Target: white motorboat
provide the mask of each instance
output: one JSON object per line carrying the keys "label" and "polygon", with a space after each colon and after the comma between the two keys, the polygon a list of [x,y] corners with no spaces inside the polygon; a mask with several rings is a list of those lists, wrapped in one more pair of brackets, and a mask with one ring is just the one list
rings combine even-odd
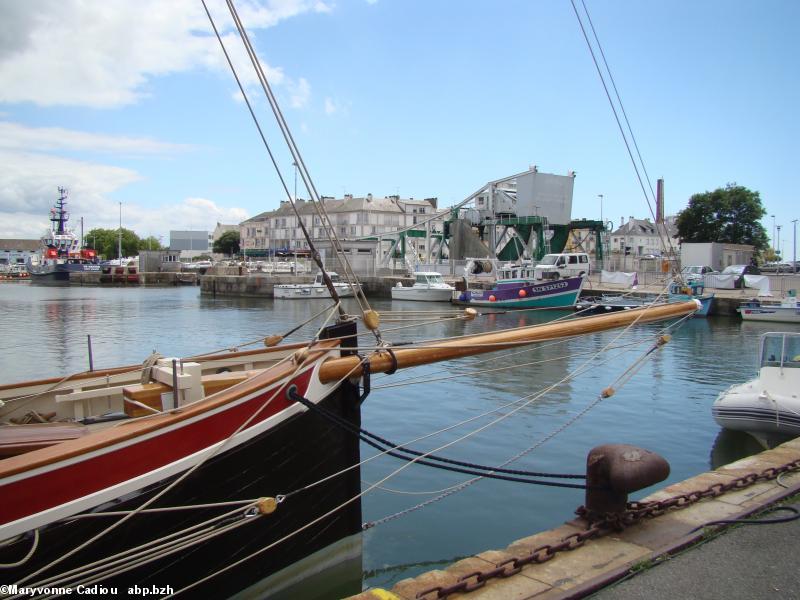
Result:
{"label": "white motorboat", "polygon": [[[313,283],[289,284],[276,284],[274,287],[274,297],[279,298],[294,299],[313,298],[330,299],[331,295],[322,278],[322,274],[318,272]],[[352,297],[355,295],[354,288],[361,285],[341,282],[337,273],[333,272],[328,272],[335,289],[340,298],[347,297]]]}
{"label": "white motorboat", "polygon": [[734,385],[717,397],[712,408],[712,414],[719,425],[728,429],[745,431],[755,435],[764,434],[800,435],[800,333],[778,332],[768,332],[760,337],[759,349],[760,367],[758,377],[743,384]]}
{"label": "white motorboat", "polygon": [[761,301],[757,299],[745,302],[737,308],[743,320],[758,321],[800,323],[800,305],[796,295],[790,295],[785,298],[779,303],[770,303]]}
{"label": "white motorboat", "polygon": [[415,272],[415,280],[412,286],[403,286],[401,282],[391,289],[391,296],[393,300],[406,300],[440,302],[449,302],[453,296],[456,288],[444,282],[442,275],[437,272]]}

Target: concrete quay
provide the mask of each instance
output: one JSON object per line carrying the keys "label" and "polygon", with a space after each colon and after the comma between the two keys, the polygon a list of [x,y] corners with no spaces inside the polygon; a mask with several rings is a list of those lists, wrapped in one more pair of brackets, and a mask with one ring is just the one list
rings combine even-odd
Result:
{"label": "concrete quay", "polygon": [[[503,600],[514,599],[559,600],[588,597],[602,590],[596,597],[604,599],[730,598],[797,598],[800,587],[795,535],[800,533],[800,521],[757,527],[758,531],[734,529],[703,545],[710,531],[726,530],[727,525],[707,525],[713,521],[749,518],[780,501],[800,493],[800,470],[784,473],[780,478],[763,481],[685,506],[669,509],[659,516],[644,520],[619,532],[592,539],[574,550],[557,552],[549,562],[528,564],[512,576],[487,579],[486,584],[471,592],[451,596],[473,600]],[[505,549],[491,550],[457,562],[443,570],[436,570],[397,583],[391,590],[371,589],[354,596],[349,600],[430,600],[438,597],[435,592],[421,593],[435,586],[450,586],[466,575],[471,583],[476,583],[475,571],[487,572],[513,557],[524,557],[543,545],[558,543],[568,536],[586,528],[586,521],[575,519],[555,529],[516,540]],[[775,448],[666,487],[642,499],[657,501],[706,489],[715,484],[724,484],[751,473],[759,473],[800,459],[800,439],[795,439]],[[708,571],[707,553],[713,553],[721,571]],[[684,550],[680,563],[668,568],[655,565],[674,562],[673,555]],[[727,575],[741,585],[727,585],[728,593],[723,593],[721,586]],[[608,587],[637,573],[642,573],[614,588]]]}
{"label": "concrete quay", "polygon": [[[261,273],[252,273],[243,275],[211,274],[204,275],[200,279],[201,294],[227,296],[273,298],[274,294],[274,285],[279,284],[289,284],[312,283],[315,277],[308,275],[276,275]],[[359,281],[366,296],[378,298],[391,298],[391,288],[401,281],[405,285],[410,285],[414,282],[411,277],[398,276],[368,277],[359,277]]]}
{"label": "concrete quay", "polygon": [[71,273],[69,281],[70,285],[87,286],[163,286],[198,285],[201,277],[199,273],[181,272],[146,272],[130,273],[126,272],[119,274],[96,272],[81,272]]}

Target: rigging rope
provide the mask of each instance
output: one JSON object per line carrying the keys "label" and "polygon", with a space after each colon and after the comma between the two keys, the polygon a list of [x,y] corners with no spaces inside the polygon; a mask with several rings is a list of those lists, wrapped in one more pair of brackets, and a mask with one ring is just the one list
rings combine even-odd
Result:
{"label": "rigging rope", "polygon": [[[468,487],[482,478],[479,476],[441,491],[438,496],[429,499],[405,509],[376,520],[363,523],[363,529],[368,529],[414,512],[446,498]],[[607,397],[605,391],[613,388],[613,384],[597,396],[595,400],[566,422],[531,446],[504,462],[503,466],[512,463],[533,451],[569,427],[595,407]],[[538,392],[531,402],[540,398],[560,385],[573,379],[585,371],[593,367],[590,359],[563,379]],[[611,348],[611,344],[631,327],[629,326],[602,349],[596,353],[596,357]],[[672,328],[686,322],[689,317],[685,317],[670,325],[666,329]],[[642,361],[655,349],[664,344],[658,344],[649,350],[638,360]],[[612,357],[602,362],[608,362]],[[625,383],[621,382],[618,387]]]}
{"label": "rigging rope", "polygon": [[[418,457],[426,457],[419,464],[461,472],[475,474],[474,472],[448,468],[442,465],[436,465],[435,462],[463,467],[469,469],[529,477],[542,477],[572,479],[585,479],[586,475],[578,474],[550,473],[507,469],[499,467],[466,462],[439,456],[434,454],[420,452],[392,442],[353,424],[330,411],[317,405],[300,395],[295,390],[289,390],[290,398],[300,403],[345,430],[358,436],[364,442],[380,451],[393,457],[408,460],[402,453],[406,453]],[[510,479],[508,480],[548,485],[585,488],[585,486],[578,486],[570,484],[560,484],[530,480]],[[287,499],[295,492],[284,495]],[[486,473],[487,478],[494,476]]]}

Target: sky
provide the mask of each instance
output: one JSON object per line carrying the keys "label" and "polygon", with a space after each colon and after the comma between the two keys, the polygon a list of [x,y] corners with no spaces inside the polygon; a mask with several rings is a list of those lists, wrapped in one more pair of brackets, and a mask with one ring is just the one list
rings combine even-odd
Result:
{"label": "sky", "polygon": [[[458,203],[487,182],[537,166],[541,172],[561,174],[576,171],[572,218],[601,218],[613,221],[651,215],[570,0],[235,0],[319,195],[438,197],[440,207]],[[59,185],[68,189],[72,226],[117,228],[119,221],[142,237],[161,236],[166,245],[171,229],[213,229],[217,222],[235,223],[276,207],[286,197],[210,27],[200,0],[0,0],[0,238],[36,238],[43,234]],[[693,195],[735,183],[758,192],[768,215],[762,221],[770,239],[780,224],[783,255],[791,257],[793,220],[798,218],[795,163],[798,157],[800,89],[799,3],[792,0],[585,0],[653,187],[657,178],[665,178],[666,214],[677,214]],[[295,172],[222,0],[210,0],[209,5],[292,193]],[[574,0],[587,26],[582,0]]]}

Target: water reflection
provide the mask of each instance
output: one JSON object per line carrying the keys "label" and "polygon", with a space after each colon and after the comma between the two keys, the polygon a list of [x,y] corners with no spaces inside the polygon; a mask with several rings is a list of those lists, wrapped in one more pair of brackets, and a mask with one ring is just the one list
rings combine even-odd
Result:
{"label": "water reflection", "polygon": [[715,469],[738,460],[760,452],[766,449],[773,448],[791,439],[791,436],[784,436],[776,434],[768,437],[757,437],[745,432],[725,429],[720,429],[711,449],[710,456],[710,468]]}
{"label": "water reflection", "polygon": [[[748,379],[754,371],[758,335],[771,329],[800,330],[799,326],[780,327],[713,318],[689,320],[674,332],[672,341],[638,364],[663,328],[654,323],[625,332],[613,331],[406,370],[392,376],[374,375],[372,393],[363,405],[363,427],[399,444],[442,431],[410,445],[423,451],[458,441],[440,454],[463,460],[496,466],[524,452],[518,468],[554,472],[583,472],[588,450],[603,443],[630,443],[658,452],[671,463],[670,483],[695,475],[718,463],[759,450],[748,436],[721,434],[711,415],[711,405],[718,392]],[[92,335],[96,368],[140,362],[155,349],[165,356],[184,356],[238,345],[275,333],[283,334],[330,304],[323,301],[277,301],[253,298],[200,297],[198,288],[48,288],[25,286],[0,286],[0,309],[4,318],[1,376],[3,382],[62,374],[87,368],[86,335]],[[496,481],[483,481],[366,532],[363,561],[368,584],[382,585],[427,569],[419,564],[503,547],[521,536],[553,527],[568,519],[584,498],[579,491]],[[413,508],[468,477],[414,465],[388,480],[363,500],[364,520],[375,520]],[[533,312],[486,315],[473,321],[438,320],[397,330],[402,323],[382,323],[384,338],[396,343],[470,334],[543,322],[565,313]],[[495,425],[479,430],[513,408],[505,406],[566,378],[608,345],[613,348],[566,384]],[[376,482],[402,465],[395,458],[383,457],[364,465],[363,481]],[[422,310],[414,303],[371,302],[378,312]],[[319,324],[308,324],[286,341],[308,340]],[[342,303],[351,314],[360,314],[359,305],[351,298]],[[598,402],[601,392],[613,384],[617,393]],[[631,368],[636,372],[624,386],[617,382]],[[363,346],[375,345],[371,333],[359,338]],[[363,456],[373,456],[374,450],[364,447]]]}

